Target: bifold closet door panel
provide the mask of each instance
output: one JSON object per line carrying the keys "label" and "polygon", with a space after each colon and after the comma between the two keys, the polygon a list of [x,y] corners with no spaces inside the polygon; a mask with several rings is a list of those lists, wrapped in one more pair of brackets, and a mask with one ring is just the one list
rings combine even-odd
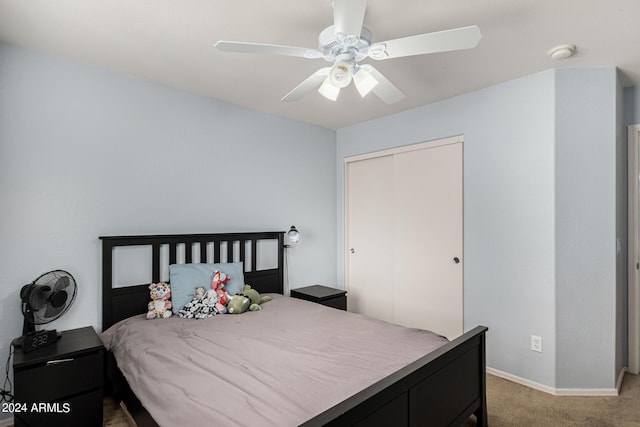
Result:
{"label": "bifold closet door panel", "polygon": [[384,156],[366,160],[352,162],[347,165],[347,245],[346,264],[347,272],[348,310],[393,323],[392,303],[390,303],[393,286],[391,277],[394,248],[392,243],[394,230],[393,197],[394,186],[393,175],[393,156]]}
{"label": "bifold closet door panel", "polygon": [[462,142],[397,154],[393,155],[394,187],[393,192],[394,220],[394,255],[393,259],[394,297],[394,322],[405,326],[431,330],[452,339],[463,333],[463,284],[462,251],[463,245]]}

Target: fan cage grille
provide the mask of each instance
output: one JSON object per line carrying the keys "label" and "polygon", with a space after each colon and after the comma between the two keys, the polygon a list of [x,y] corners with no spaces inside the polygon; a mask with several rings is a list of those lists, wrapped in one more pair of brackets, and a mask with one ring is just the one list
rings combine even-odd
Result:
{"label": "fan cage grille", "polygon": [[[59,318],[66,313],[76,298],[77,292],[77,287],[76,282],[72,275],[68,272],[63,270],[55,270],[43,274],[36,279],[31,283],[25,286],[21,292],[23,317],[31,324],[36,325],[42,325],[53,321]],[[55,300],[59,301],[64,297],[63,303],[56,308],[52,302]]]}

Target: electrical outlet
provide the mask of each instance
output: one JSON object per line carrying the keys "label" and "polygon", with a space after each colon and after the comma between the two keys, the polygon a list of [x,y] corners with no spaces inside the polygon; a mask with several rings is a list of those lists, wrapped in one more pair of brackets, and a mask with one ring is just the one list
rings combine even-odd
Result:
{"label": "electrical outlet", "polygon": [[533,335],[531,335],[531,350],[534,351],[538,352],[542,352],[542,348],[541,337]]}

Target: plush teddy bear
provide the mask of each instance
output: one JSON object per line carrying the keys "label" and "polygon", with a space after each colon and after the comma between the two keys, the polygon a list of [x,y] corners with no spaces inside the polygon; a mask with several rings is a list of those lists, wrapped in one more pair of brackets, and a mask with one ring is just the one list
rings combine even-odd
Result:
{"label": "plush teddy bear", "polygon": [[246,312],[249,308],[251,301],[248,297],[239,294],[231,297],[227,305],[227,309],[229,314],[240,314]]}
{"label": "plush teddy bear", "polygon": [[217,304],[218,311],[223,314],[227,312],[227,305],[230,297],[225,289],[225,284],[230,281],[230,277],[224,273],[218,270],[216,270],[213,277],[211,286],[218,296],[219,300]]}
{"label": "plush teddy bear", "polygon": [[257,291],[247,284],[245,284],[243,288],[242,294],[250,299],[251,303],[249,307],[249,311],[256,311],[261,310],[261,304],[272,300],[271,296],[261,296],[258,291]]}
{"label": "plush teddy bear", "polygon": [[173,313],[171,312],[172,304],[170,300],[169,301],[171,294],[169,285],[163,282],[158,283],[153,283],[149,285],[150,295],[151,300],[148,304],[148,308],[147,319],[162,318],[166,318],[171,317]]}

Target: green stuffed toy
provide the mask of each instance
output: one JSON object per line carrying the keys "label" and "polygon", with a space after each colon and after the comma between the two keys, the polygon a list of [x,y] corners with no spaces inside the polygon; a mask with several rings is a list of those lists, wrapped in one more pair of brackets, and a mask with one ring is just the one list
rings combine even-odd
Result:
{"label": "green stuffed toy", "polygon": [[242,295],[250,299],[250,303],[249,310],[252,311],[257,311],[262,309],[261,304],[272,300],[271,296],[261,296],[258,291],[257,291],[247,284],[245,284],[243,288]]}
{"label": "green stuffed toy", "polygon": [[262,309],[260,305],[273,299],[269,296],[262,296],[254,289],[249,285],[245,283],[242,293],[232,296],[227,305],[227,312],[230,314],[240,314],[246,312],[247,310],[252,311],[257,311]]}
{"label": "green stuffed toy", "polygon": [[251,300],[247,297],[243,295],[238,294],[231,297],[227,304],[227,312],[230,314],[239,314],[243,313],[248,310],[251,303]]}

